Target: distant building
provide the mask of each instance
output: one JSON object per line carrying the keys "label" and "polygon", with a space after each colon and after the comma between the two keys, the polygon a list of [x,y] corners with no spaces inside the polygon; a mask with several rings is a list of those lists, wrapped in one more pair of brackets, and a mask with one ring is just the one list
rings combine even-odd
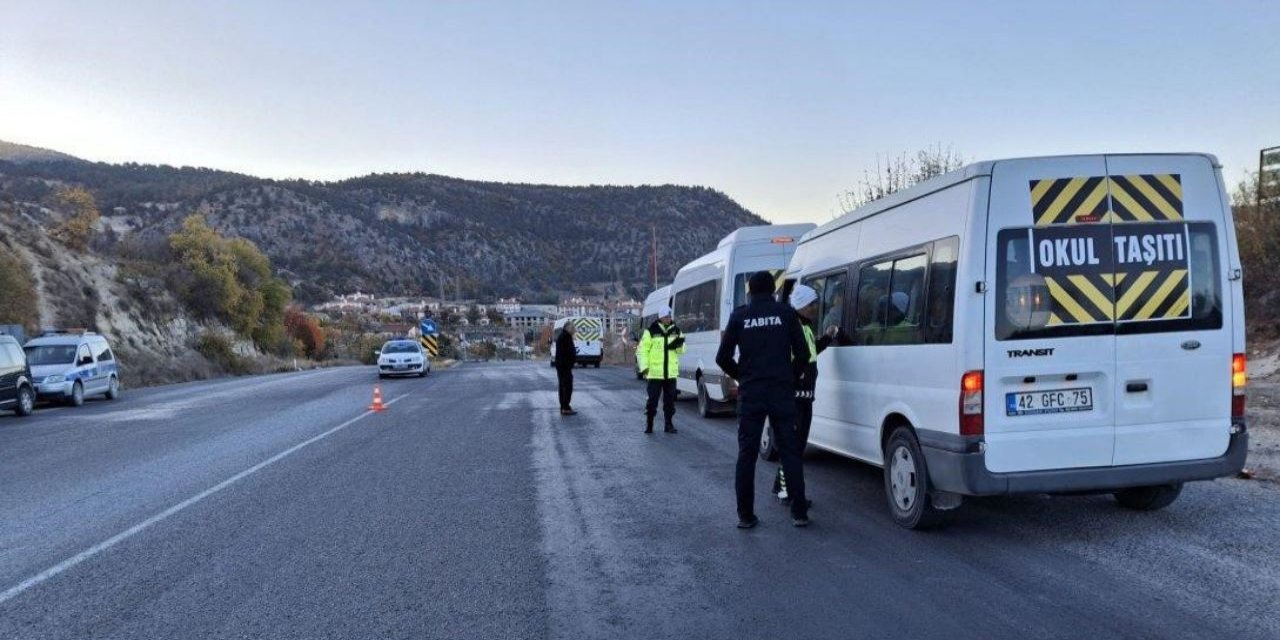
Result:
{"label": "distant building", "polygon": [[553,325],[558,316],[553,312],[525,307],[517,311],[503,314],[506,325],[513,328],[529,330]]}

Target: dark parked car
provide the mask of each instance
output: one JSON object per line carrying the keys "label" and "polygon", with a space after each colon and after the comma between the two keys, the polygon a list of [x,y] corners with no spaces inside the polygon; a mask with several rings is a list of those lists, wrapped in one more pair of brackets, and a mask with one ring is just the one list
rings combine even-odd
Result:
{"label": "dark parked car", "polygon": [[35,395],[31,374],[24,351],[16,339],[7,335],[0,335],[0,410],[11,410],[20,416],[30,415],[34,409]]}

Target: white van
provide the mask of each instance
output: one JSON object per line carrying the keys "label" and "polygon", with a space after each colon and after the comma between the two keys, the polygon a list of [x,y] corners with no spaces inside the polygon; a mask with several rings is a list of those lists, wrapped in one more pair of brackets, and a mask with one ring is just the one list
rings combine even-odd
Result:
{"label": "white van", "polygon": [[1243,467],[1248,444],[1244,419],[1245,345],[1241,268],[1227,195],[1215,157],[1197,154],[1144,154],[1028,158],[977,163],[925,182],[844,215],[804,236],[787,272],[784,289],[800,281],[820,291],[822,329],[837,323],[849,334],[851,345],[834,346],[820,355],[811,445],[883,467],[886,492],[896,522],[910,528],[934,524],[965,495],[1110,492],[1126,508],[1160,509],[1176,499],[1184,482],[1232,475]]}
{"label": "white van", "polygon": [[[659,316],[659,310],[664,307],[671,306],[671,285],[665,285],[655,290],[647,296],[642,307],[642,311],[635,334],[635,339],[639,340],[640,335],[657,321]],[[635,372],[637,379],[643,379],[637,360],[635,364]]]}
{"label": "white van", "polygon": [[556,353],[555,340],[568,322],[573,323],[576,329],[574,340],[576,351],[576,364],[583,367],[592,366],[599,368],[601,364],[603,355],[604,319],[599,317],[583,316],[570,316],[558,320],[554,323],[551,350],[551,356],[553,367]]}
{"label": "white van", "polygon": [[688,263],[679,270],[672,285],[674,320],[685,335],[687,351],[681,357],[677,388],[681,393],[696,394],[700,415],[707,417],[725,411],[737,395],[736,385],[714,362],[723,330],[733,309],[747,303],[747,281],[756,271],[767,270],[781,274],[788,264],[801,236],[816,226],[807,224],[757,226],[740,228],[721,240],[717,249]]}

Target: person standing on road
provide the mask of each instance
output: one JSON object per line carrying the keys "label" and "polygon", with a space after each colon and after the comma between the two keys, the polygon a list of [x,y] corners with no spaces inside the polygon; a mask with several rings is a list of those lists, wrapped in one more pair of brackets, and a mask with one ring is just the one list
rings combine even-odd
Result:
{"label": "person standing on road", "polygon": [[716,364],[739,384],[739,445],[735,481],[739,528],[752,528],[760,522],[754,512],[754,477],[761,436],[766,417],[772,426],[789,486],[793,524],[798,527],[808,526],[809,522],[801,455],[796,432],[796,381],[807,364],[809,355],[800,321],[792,308],[773,299],[775,288],[773,275],[766,271],[754,273],[749,280],[749,303],[731,313],[716,358]]}
{"label": "person standing on road", "polygon": [[643,333],[636,350],[637,363],[643,377],[647,379],[646,434],[652,434],[659,399],[661,395],[665,422],[664,433],[674,434],[678,432],[673,423],[675,411],[676,381],[679,370],[679,357],[685,350],[685,340],[680,329],[674,324],[671,307],[664,306],[659,311],[659,318]]}
{"label": "person standing on road", "polygon": [[577,414],[570,405],[573,391],[573,369],[576,364],[577,351],[574,341],[576,327],[572,321],[566,323],[555,340],[555,353],[553,364],[557,372],[560,412],[561,416],[569,416]]}
{"label": "person standing on road", "polygon": [[[839,316],[830,314],[822,322],[830,324],[822,337],[815,340],[814,323],[818,313],[818,293],[807,285],[798,284],[793,289],[789,301],[799,318],[807,349],[806,365],[796,382],[796,440],[802,456],[806,447],[812,423],[814,396],[818,372],[817,357],[834,341],[843,337],[838,322]],[[779,465],[773,491],[786,505],[792,502],[788,492],[784,468]]]}

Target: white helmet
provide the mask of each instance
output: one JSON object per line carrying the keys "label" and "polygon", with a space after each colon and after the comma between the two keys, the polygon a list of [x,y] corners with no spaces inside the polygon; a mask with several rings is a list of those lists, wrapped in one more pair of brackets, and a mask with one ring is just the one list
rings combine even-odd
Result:
{"label": "white helmet", "polygon": [[794,309],[799,310],[804,308],[818,300],[818,293],[812,288],[802,284],[796,284],[789,299],[791,305]]}

